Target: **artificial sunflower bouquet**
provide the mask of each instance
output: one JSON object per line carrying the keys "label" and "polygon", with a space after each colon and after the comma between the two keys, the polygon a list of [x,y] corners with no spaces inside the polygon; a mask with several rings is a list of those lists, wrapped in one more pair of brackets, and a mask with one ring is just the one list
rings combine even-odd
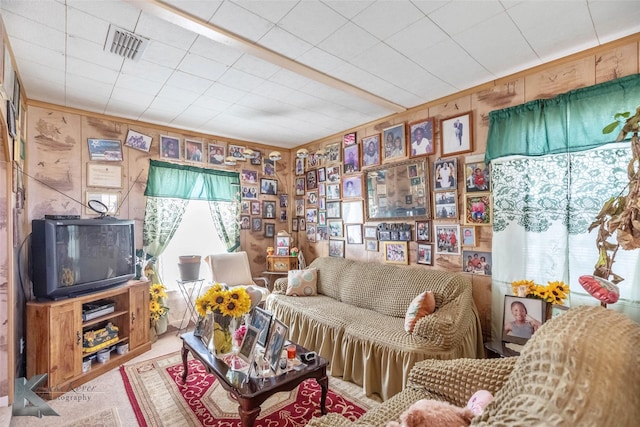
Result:
{"label": "artificial sunflower bouquet", "polygon": [[561,281],[551,281],[544,285],[537,284],[532,280],[520,280],[512,282],[512,291],[514,295],[523,296],[529,298],[539,299],[552,304],[563,305],[569,293],[569,286]]}
{"label": "artificial sunflower bouquet", "polygon": [[150,288],[150,300],[149,304],[150,314],[150,327],[156,327],[159,320],[168,314],[169,308],[165,305],[167,297],[166,287],[161,284],[153,284]]}

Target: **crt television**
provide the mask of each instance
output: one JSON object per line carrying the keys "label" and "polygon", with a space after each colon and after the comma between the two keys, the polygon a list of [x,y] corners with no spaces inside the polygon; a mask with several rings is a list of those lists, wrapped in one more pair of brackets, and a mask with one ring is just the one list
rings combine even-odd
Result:
{"label": "crt television", "polygon": [[31,251],[30,253],[31,275],[35,297],[39,299],[60,299],[98,291],[110,287],[120,285],[135,277],[135,264],[134,221],[108,218],[76,219],[66,220],[38,219],[32,221]]}

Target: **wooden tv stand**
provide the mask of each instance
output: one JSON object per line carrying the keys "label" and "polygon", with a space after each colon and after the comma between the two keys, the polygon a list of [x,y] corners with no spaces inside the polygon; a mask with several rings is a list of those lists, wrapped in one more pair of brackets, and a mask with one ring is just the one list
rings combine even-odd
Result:
{"label": "wooden tv stand", "polygon": [[[48,373],[47,381],[40,386],[39,394],[48,399],[57,397],[151,349],[149,306],[149,282],[131,281],[121,286],[82,296],[62,300],[41,302],[31,301],[27,303],[26,337],[27,379],[39,374]],[[118,327],[118,342],[111,344],[128,343],[129,349],[127,353],[118,356],[115,350],[110,353],[110,360],[104,363],[92,360],[91,369],[83,373],[83,358],[94,355],[98,351],[83,353],[83,331],[97,328],[107,321]],[[82,305],[102,299],[107,299],[115,302],[115,311],[91,320],[83,322]]]}

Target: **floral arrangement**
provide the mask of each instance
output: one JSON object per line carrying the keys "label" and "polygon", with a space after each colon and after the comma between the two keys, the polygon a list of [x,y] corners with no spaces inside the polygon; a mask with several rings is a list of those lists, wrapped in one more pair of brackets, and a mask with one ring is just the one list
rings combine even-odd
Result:
{"label": "floral arrangement", "polygon": [[205,317],[209,313],[221,314],[225,316],[238,317],[249,312],[251,307],[251,299],[244,287],[236,287],[228,290],[218,283],[214,283],[205,293],[196,299],[196,310],[201,317]]}
{"label": "floral arrangement", "polygon": [[150,288],[150,303],[149,301],[150,317],[151,327],[155,326],[160,318],[167,315],[169,308],[165,305],[166,297],[167,299],[166,287],[161,284],[153,284]]}
{"label": "floral arrangement", "polygon": [[551,281],[544,285],[537,284],[532,280],[520,280],[512,282],[512,290],[514,295],[523,296],[542,300],[553,304],[562,305],[567,297],[569,292],[569,286],[561,281]]}
{"label": "floral arrangement", "polygon": [[237,345],[238,345],[239,347],[243,340],[245,335],[246,335],[247,329],[245,325],[241,325],[238,329],[237,328],[233,334],[233,337]]}

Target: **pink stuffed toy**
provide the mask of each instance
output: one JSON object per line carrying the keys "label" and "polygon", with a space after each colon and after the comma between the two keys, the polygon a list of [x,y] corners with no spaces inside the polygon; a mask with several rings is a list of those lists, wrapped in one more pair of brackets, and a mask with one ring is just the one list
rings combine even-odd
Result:
{"label": "pink stuffed toy", "polygon": [[486,406],[493,400],[493,396],[489,391],[485,390],[479,390],[470,398],[466,406],[468,408],[477,416],[482,414]]}

